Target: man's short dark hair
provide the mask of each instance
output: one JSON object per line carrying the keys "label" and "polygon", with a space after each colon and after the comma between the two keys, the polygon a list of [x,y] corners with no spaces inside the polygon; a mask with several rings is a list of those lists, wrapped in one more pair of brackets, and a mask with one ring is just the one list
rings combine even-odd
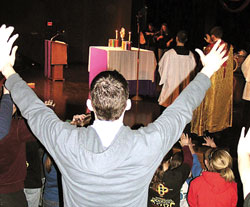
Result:
{"label": "man's short dark hair", "polygon": [[217,26],[215,27],[213,27],[210,32],[210,35],[213,35],[217,38],[222,38],[223,34],[223,31],[221,27]]}
{"label": "man's short dark hair", "polygon": [[126,107],[126,102],[129,97],[129,93],[128,84],[126,80],[119,72],[115,71],[105,71],[98,74],[93,80],[91,84],[91,89],[90,93],[92,105],[94,111],[96,115],[99,120],[104,120],[111,121],[119,119]]}
{"label": "man's short dark hair", "polygon": [[186,31],[182,30],[177,33],[177,37],[179,41],[180,42],[185,44],[188,40],[188,35]]}

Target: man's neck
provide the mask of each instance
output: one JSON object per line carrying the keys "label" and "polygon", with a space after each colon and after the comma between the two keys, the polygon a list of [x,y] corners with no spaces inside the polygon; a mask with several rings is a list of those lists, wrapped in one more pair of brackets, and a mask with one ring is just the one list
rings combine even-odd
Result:
{"label": "man's neck", "polygon": [[92,126],[96,131],[101,140],[104,147],[109,147],[118,132],[123,124],[123,122],[124,112],[121,117],[117,120],[113,121],[100,120],[96,119],[93,124]]}
{"label": "man's neck", "polygon": [[184,43],[179,42],[178,41],[176,45],[179,46],[184,46]]}

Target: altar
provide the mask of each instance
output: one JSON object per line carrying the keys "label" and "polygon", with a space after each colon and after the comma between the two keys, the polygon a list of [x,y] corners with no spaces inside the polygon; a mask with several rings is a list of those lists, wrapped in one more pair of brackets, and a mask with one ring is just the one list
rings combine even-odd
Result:
{"label": "altar", "polygon": [[[129,84],[130,95],[136,95],[136,90],[137,70],[138,48],[133,48],[133,46],[131,50],[123,50],[122,48],[118,47],[91,46],[89,49],[89,60],[88,64],[89,78],[89,85],[95,76],[99,73],[106,70],[116,70],[122,74],[128,82]],[[142,49],[140,49],[139,54],[139,95],[154,96],[155,94],[155,83],[154,81],[156,65],[157,65],[156,59],[153,51]]]}

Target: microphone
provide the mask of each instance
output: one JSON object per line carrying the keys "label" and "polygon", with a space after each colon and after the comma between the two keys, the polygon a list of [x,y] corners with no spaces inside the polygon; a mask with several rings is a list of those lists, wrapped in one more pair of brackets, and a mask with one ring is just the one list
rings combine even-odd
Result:
{"label": "microphone", "polygon": [[60,30],[62,31],[58,31],[50,40],[51,41],[53,41],[54,38],[58,37],[58,36],[63,34],[64,32],[65,34],[65,30]]}

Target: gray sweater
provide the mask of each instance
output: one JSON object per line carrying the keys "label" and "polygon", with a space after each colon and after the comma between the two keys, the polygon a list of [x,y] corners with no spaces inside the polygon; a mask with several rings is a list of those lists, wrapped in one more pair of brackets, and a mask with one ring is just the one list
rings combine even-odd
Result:
{"label": "gray sweater", "polygon": [[200,104],[204,97],[207,89],[210,87],[210,81],[208,77],[200,73],[179,96],[173,104],[167,108],[157,120],[145,127],[138,130],[132,130],[128,127],[122,126],[111,144],[108,148],[103,147],[101,141],[93,127],[83,128],[78,128],[60,120],[52,110],[44,105],[44,104],[17,74],[10,76],[6,82],[6,86],[11,92],[12,98],[21,111],[22,115],[26,118],[31,129],[36,136],[46,148],[55,161],[61,172],[62,176],[64,203],[66,207],[147,207],[148,187],[154,173],[164,156],[177,141],[187,123],[191,121],[193,110]]}

